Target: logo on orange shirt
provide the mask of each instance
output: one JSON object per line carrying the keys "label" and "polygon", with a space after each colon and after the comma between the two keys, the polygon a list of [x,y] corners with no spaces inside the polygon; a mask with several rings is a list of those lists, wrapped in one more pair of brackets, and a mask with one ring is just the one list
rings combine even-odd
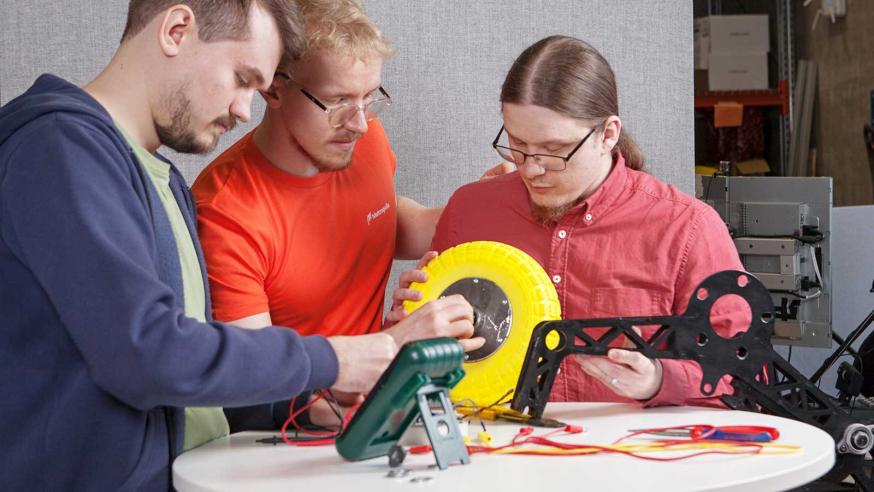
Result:
{"label": "logo on orange shirt", "polygon": [[372,221],[378,218],[386,213],[390,207],[389,203],[385,203],[383,207],[375,211],[368,213],[366,217],[367,224],[370,225]]}

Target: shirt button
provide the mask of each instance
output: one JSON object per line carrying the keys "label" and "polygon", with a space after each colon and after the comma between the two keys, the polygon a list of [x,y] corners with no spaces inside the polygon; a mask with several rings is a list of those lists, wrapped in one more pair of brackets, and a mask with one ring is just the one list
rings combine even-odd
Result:
{"label": "shirt button", "polygon": [[567,232],[564,230],[560,230],[558,233],[559,238],[563,239],[567,237]]}
{"label": "shirt button", "polygon": [[592,221],[593,217],[591,213],[587,213],[585,216],[585,220],[588,222]]}
{"label": "shirt button", "polygon": [[561,282],[561,276],[559,275],[554,275],[552,278],[553,282],[557,284]]}

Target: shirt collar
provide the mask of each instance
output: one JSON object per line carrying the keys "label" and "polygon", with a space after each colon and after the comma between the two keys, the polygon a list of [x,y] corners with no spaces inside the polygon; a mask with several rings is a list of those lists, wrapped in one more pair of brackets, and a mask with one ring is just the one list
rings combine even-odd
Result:
{"label": "shirt collar", "polygon": [[[261,151],[254,142],[254,129],[244,137],[242,142],[243,148],[243,153],[245,158],[263,172],[275,182],[280,183],[284,186],[288,186],[296,188],[315,188],[329,183],[335,175],[346,171],[349,167],[343,170],[336,172],[320,172],[313,176],[298,176],[285,172],[271,162]],[[354,163],[350,163],[350,168],[353,164]]]}
{"label": "shirt collar", "polygon": [[590,213],[594,215],[603,215],[603,213],[610,209],[620,196],[625,187],[628,177],[628,171],[625,162],[624,156],[619,151],[616,156],[611,170],[604,182],[597,188],[595,192],[586,199],[579,205],[572,210],[581,213]]}

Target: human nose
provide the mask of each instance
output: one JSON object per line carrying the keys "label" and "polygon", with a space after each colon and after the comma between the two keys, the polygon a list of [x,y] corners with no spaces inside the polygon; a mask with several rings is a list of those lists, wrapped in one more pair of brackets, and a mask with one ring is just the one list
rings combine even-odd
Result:
{"label": "human nose", "polygon": [[534,156],[525,154],[522,161],[515,163],[519,173],[525,177],[530,178],[545,174],[545,168],[539,164]]}
{"label": "human nose", "polygon": [[254,94],[254,90],[247,90],[235,98],[230,108],[231,115],[243,122],[249,122],[251,119],[251,105]]}
{"label": "human nose", "polygon": [[357,107],[353,116],[347,121],[345,125],[347,129],[354,131],[361,134],[366,133],[368,127],[365,109],[359,106]]}

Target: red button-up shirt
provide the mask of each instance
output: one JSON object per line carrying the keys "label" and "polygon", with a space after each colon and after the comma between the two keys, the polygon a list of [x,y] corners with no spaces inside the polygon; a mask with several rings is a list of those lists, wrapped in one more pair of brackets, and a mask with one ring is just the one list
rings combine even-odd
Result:
{"label": "red button-up shirt", "polygon": [[[606,180],[590,197],[567,213],[555,227],[547,227],[536,222],[531,216],[527,191],[517,172],[464,186],[454,193],[440,219],[431,249],[441,251],[461,243],[480,240],[497,241],[517,247],[530,255],[546,270],[557,291],[564,319],[678,315],[684,313],[693,290],[708,276],[719,271],[742,268],[737,252],[724,224],[714,210],[705,204],[648,174],[626,168],[623,157],[619,156]],[[662,360],[664,383],[647,405],[686,404],[719,404],[715,396],[732,391],[726,378],[721,382],[714,397],[706,400],[700,392],[701,369],[692,361]],[[584,372],[570,357],[563,361],[550,396],[553,401],[629,401]],[[750,326],[750,312],[744,301],[727,298],[720,300],[711,314],[715,330],[727,337]],[[658,327],[644,327],[644,334],[648,335]]]}

